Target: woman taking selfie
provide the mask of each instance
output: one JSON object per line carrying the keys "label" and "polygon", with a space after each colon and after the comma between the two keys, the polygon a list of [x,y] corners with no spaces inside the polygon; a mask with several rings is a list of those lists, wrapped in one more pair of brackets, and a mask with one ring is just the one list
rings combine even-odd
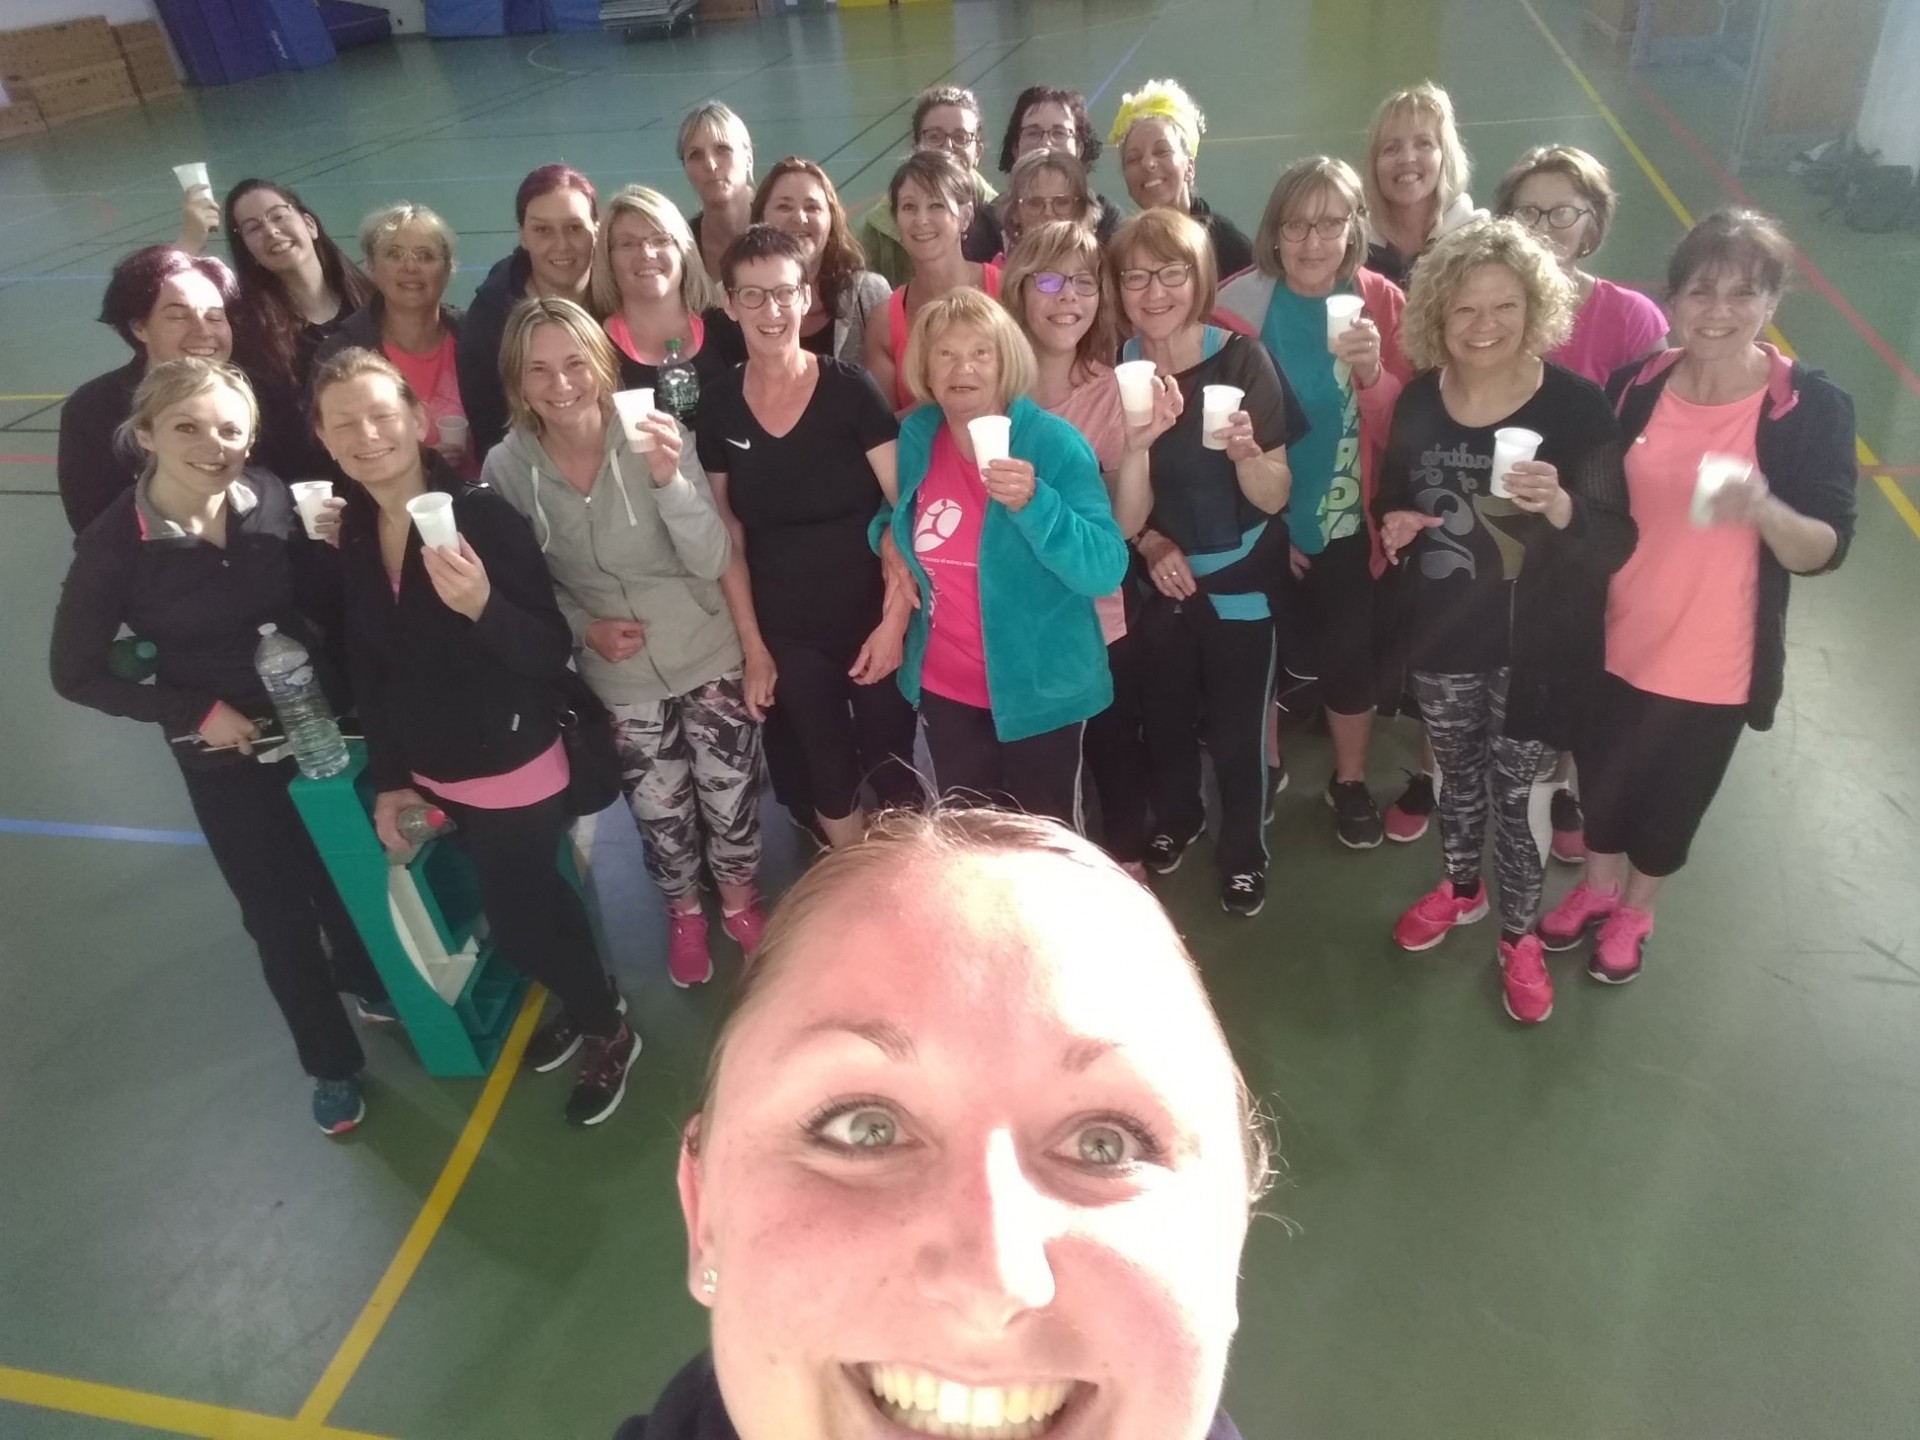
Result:
{"label": "woman taking selfie", "polygon": [[1205,228],[1212,253],[1214,273],[1223,279],[1246,269],[1252,262],[1252,247],[1244,232],[1197,195],[1194,189],[1196,157],[1206,120],[1191,97],[1175,80],[1152,81],[1123,98],[1110,138],[1120,148],[1123,172],[1130,196],[1141,211],[1165,207],[1191,217]]}
{"label": "woman taking selfie", "polygon": [[837,193],[825,171],[813,161],[790,156],[771,167],[754,198],[752,220],[784,231],[799,242],[805,261],[809,306],[800,328],[801,346],[816,355],[834,357],[851,366],[864,366],[867,327],[876,311],[884,309],[892,289],[884,277],[866,268],[866,259],[852,233]]}

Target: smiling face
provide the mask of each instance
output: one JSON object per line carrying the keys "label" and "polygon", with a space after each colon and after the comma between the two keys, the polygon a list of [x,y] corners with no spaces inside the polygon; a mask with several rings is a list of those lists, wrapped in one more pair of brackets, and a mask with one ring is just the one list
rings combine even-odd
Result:
{"label": "smiling face", "polygon": [[750,157],[743,137],[709,126],[695,131],[687,140],[683,157],[683,165],[689,181],[705,205],[722,207],[749,188]]}
{"label": "smiling face", "polygon": [[[1541,171],[1528,176],[1514,191],[1513,212],[1569,271],[1594,248],[1593,204],[1591,199],[1571,177],[1556,171]],[[1566,218],[1571,211],[1582,211],[1567,228],[1554,228],[1552,218]],[[1530,215],[1537,211],[1538,217],[1528,222],[1520,212]]]}
{"label": "smiling face", "polygon": [[698,1160],[683,1160],[682,1181],[696,1268],[715,1269],[713,1352],[728,1411],[744,1440],[882,1440],[916,1434],[1049,1436],[1051,1440],[1199,1440],[1212,1420],[1236,1315],[1235,1274],[1248,1214],[1232,1065],[1171,929],[1149,895],[1090,865],[1050,854],[986,854],[920,858],[882,884],[844,888],[797,937],[767,995],[740,1017],[723,1060]]}
{"label": "smiling face", "polygon": [[1122,148],[1123,173],[1130,196],[1140,208],[1168,207],[1185,212],[1190,210],[1194,163],[1181,133],[1167,118],[1149,117],[1136,123],[1127,133]]}
{"label": "smiling face", "polygon": [[532,263],[531,288],[534,294],[555,298],[578,298],[588,280],[597,227],[588,197],[571,187],[561,187],[529,201],[518,237]]}
{"label": "smiling face", "polygon": [[1403,114],[1388,121],[1381,134],[1380,147],[1375,160],[1375,178],[1382,198],[1393,207],[1410,209],[1427,204],[1437,195],[1442,160],[1437,127],[1429,120],[1420,116]]}
{"label": "smiling face", "polygon": [[157,413],[151,426],[134,431],[137,443],[155,458],[157,477],[189,493],[207,498],[222,492],[242,473],[253,437],[250,412],[246,399],[228,384],[218,383]]}
{"label": "smiling face", "polygon": [[780,176],[769,189],[764,209],[764,220],[800,241],[805,249],[809,274],[817,271],[821,247],[827,238],[831,225],[831,214],[824,188],[816,178],[804,172],[789,172]]}
{"label": "smiling face", "polygon": [[[1100,302],[1098,279],[1079,258],[1067,258],[1042,274],[1028,278],[1023,297],[1025,328],[1037,352],[1052,354],[1077,354],[1078,346],[1097,320]],[[1043,284],[1056,287],[1052,294],[1043,289]]]}
{"label": "smiling face", "polygon": [[168,278],[163,284],[148,315],[129,327],[145,349],[149,366],[184,357],[225,360],[231,356],[232,332],[222,297],[213,283],[198,271],[187,270]]}
{"label": "smiling face", "polygon": [[977,416],[1001,413],[1000,391],[1001,373],[999,353],[992,339],[967,325],[955,324],[931,340],[927,348],[928,388],[953,427],[960,428]]}
{"label": "smiling face", "polygon": [[258,188],[248,192],[235,203],[233,209],[235,229],[251,254],[266,269],[280,275],[295,274],[315,258],[314,242],[319,232],[317,221],[292,205],[276,191],[269,188]]}
{"label": "smiling face", "polygon": [[1016,138],[1015,159],[1035,149],[1047,148],[1062,150],[1079,157],[1079,138],[1072,113],[1066,105],[1055,101],[1042,101],[1031,106],[1024,115]]}
{"label": "smiling face", "polygon": [[[1278,243],[1280,265],[1290,287],[1302,294],[1325,294],[1337,283],[1346,255],[1354,219],[1351,206],[1334,188],[1324,185],[1309,192],[1283,216]],[[1287,232],[1304,228],[1306,233],[1297,240]],[[1323,228],[1335,233],[1322,235]]]}
{"label": "smiling face", "polygon": [[957,210],[947,197],[937,191],[925,188],[916,180],[910,178],[902,183],[894,209],[896,223],[905,249],[916,264],[937,261],[959,249],[966,221],[970,216],[971,206],[964,206]]}
{"label": "smiling face", "polygon": [[437,310],[451,275],[451,264],[441,244],[440,236],[430,227],[414,219],[381,237],[370,260],[370,276],[389,308],[411,312]]}
{"label": "smiling face", "polygon": [[[1138,249],[1122,262],[1121,301],[1127,320],[1140,337],[1158,344],[1167,342],[1196,321],[1196,280],[1192,266],[1183,261],[1169,260]],[[1146,282],[1142,288],[1133,288],[1127,284],[1127,271],[1146,272]],[[1178,283],[1168,284],[1170,269],[1177,275]],[[1132,278],[1137,282],[1141,276],[1137,273]]]}
{"label": "smiling face", "polygon": [[1486,263],[1469,270],[1454,297],[1445,321],[1444,344],[1451,363],[1478,370],[1494,370],[1520,360],[1528,319],[1527,291],[1520,277],[1504,264]]}
{"label": "smiling face", "polygon": [[1736,358],[1756,344],[1774,316],[1780,295],[1764,288],[1742,268],[1730,265],[1702,267],[1668,303],[1673,322],[1672,343],[1697,359],[1708,361]]}
{"label": "smiling face", "polygon": [[644,304],[655,303],[677,293],[682,279],[682,258],[674,238],[643,213],[625,210],[612,220],[608,243],[612,273],[623,302]]}
{"label": "smiling face", "polygon": [[418,475],[421,469],[421,447],[426,429],[426,416],[419,406],[409,405],[390,376],[364,372],[326,388],[316,397],[316,429],[324,446],[347,476],[374,494]]}
{"label": "smiling face", "polygon": [[[750,357],[773,360],[792,355],[800,346],[800,327],[809,305],[806,277],[797,264],[783,257],[768,257],[737,265],[726,302],[727,313],[740,325]],[[784,301],[777,292],[790,289],[791,293]],[[758,305],[749,305],[747,300],[758,300]]]}
{"label": "smiling face", "polygon": [[557,324],[541,324],[529,336],[526,364],[522,376],[523,398],[543,425],[569,431],[600,422],[605,391],[586,354],[565,327]]}

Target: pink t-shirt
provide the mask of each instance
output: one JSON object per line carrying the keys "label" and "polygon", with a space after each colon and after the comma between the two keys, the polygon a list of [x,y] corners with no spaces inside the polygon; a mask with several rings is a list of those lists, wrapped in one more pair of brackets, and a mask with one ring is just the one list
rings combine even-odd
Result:
{"label": "pink t-shirt", "polygon": [[[1125,454],[1125,420],[1117,379],[1111,366],[1095,364],[1091,378],[1071,391],[1065,402],[1051,412],[1073,425],[1090,442],[1103,475],[1117,471]],[[1094,601],[1104,643],[1110,644],[1126,635],[1125,607],[1120,590]]]}
{"label": "pink t-shirt", "polygon": [[928,472],[915,497],[914,552],[928,574],[934,592],[928,642],[922,665],[922,687],[949,700],[990,710],[978,581],[978,560],[983,518],[990,499],[976,466],[962,457],[945,423],[934,440]]}
{"label": "pink t-shirt", "polygon": [[1648,353],[1663,342],[1669,331],[1666,316],[1658,304],[1642,293],[1598,277],[1588,298],[1577,313],[1573,331],[1567,342],[1548,356],[1552,362],[1603,385],[1613,370]]}
{"label": "pink t-shirt", "polygon": [[[440,422],[447,417],[466,418],[458,385],[455,338],[449,333],[435,353],[418,356],[392,345],[383,345],[384,352],[400,371],[428,413],[428,430],[425,438],[427,445],[437,447],[440,440]],[[478,478],[479,466],[470,434],[460,460],[454,468],[466,479]]]}
{"label": "pink t-shirt", "polygon": [[1625,465],[1633,517],[1639,529],[1638,547],[1610,584],[1607,620],[1607,669],[1636,688],[1658,695],[1705,704],[1744,704],[1750,696],[1761,541],[1753,527],[1736,525],[1694,526],[1690,516],[1700,458],[1711,452],[1754,462],[1759,414],[1766,390],[1730,404],[1703,406],[1681,399],[1669,385],[1658,401],[1644,431],[1628,449]]}

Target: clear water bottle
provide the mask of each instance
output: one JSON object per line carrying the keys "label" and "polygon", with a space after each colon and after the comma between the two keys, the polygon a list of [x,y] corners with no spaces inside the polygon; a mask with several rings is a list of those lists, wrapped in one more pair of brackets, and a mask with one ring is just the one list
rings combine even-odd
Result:
{"label": "clear water bottle", "polygon": [[692,361],[684,356],[681,343],[678,339],[668,341],[664,360],[658,368],[655,387],[656,399],[660,409],[675,416],[684,427],[693,427],[699,400],[700,386]]}
{"label": "clear water bottle", "polygon": [[416,846],[451,831],[455,826],[445,811],[435,806],[422,804],[407,807],[397,816],[396,825],[401,835],[408,843]]}
{"label": "clear water bottle", "polygon": [[299,642],[279,632],[273,623],[259,626],[261,638],[254,657],[254,666],[273,704],[283,730],[303,774],[311,779],[323,779],[343,772],[349,759],[347,747],[314,671],[309,654]]}

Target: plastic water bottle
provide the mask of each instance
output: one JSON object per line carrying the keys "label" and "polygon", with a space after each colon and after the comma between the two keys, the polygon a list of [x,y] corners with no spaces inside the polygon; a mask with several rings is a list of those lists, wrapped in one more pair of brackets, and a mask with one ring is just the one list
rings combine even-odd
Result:
{"label": "plastic water bottle", "polygon": [[299,642],[279,632],[273,623],[259,626],[261,638],[254,659],[255,668],[271,700],[302,774],[313,779],[323,779],[343,772],[349,761],[348,749],[315,674],[308,652]]}
{"label": "plastic water bottle", "polygon": [[422,804],[407,807],[397,816],[396,825],[402,837],[411,844],[416,846],[451,831],[455,826],[445,811],[435,806]]}
{"label": "plastic water bottle", "polygon": [[114,641],[109,650],[107,665],[110,674],[119,679],[138,683],[156,675],[158,663],[158,646],[150,640],[133,636],[125,636]]}
{"label": "plastic water bottle", "polygon": [[698,407],[700,390],[698,378],[692,362],[683,355],[681,342],[676,339],[667,342],[666,355],[657,372],[655,394],[660,409],[675,416],[685,426],[692,428]]}

